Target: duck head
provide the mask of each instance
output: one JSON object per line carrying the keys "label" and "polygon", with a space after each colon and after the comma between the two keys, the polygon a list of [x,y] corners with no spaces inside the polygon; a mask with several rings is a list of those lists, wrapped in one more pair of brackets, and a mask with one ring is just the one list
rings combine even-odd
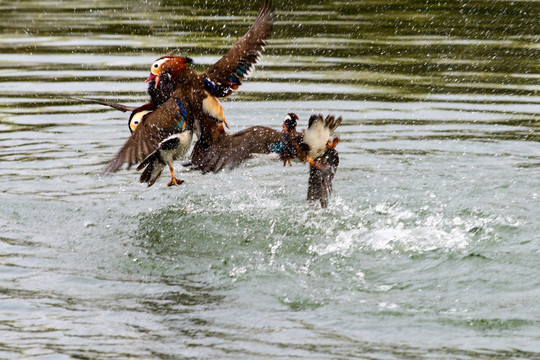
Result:
{"label": "duck head", "polygon": [[176,89],[179,80],[185,78],[188,68],[188,64],[192,63],[192,59],[185,57],[180,57],[172,56],[172,52],[155,61],[152,65],[150,74],[148,78],[145,82],[148,83],[148,87],[147,91],[153,103],[157,106],[159,106],[168,100],[172,95]]}
{"label": "duck head", "polygon": [[287,133],[294,132],[296,131],[297,121],[299,120],[298,116],[294,113],[288,113],[285,118],[284,121],[283,126],[282,133]]}
{"label": "duck head", "polygon": [[155,105],[152,103],[147,103],[133,110],[129,118],[128,122],[128,126],[130,130],[132,134],[138,126],[143,121],[145,116],[155,110]]}
{"label": "duck head", "polygon": [[157,60],[151,65],[150,74],[145,82],[147,83],[153,81],[155,82],[154,88],[158,89],[157,88],[161,80],[164,76],[168,75],[169,79],[173,80],[181,77],[187,68],[187,65],[193,63],[192,59],[188,57],[172,56],[167,55]]}

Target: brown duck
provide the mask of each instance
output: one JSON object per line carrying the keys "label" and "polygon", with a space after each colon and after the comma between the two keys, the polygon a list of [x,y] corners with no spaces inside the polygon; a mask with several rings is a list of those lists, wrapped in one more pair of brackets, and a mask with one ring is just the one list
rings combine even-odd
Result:
{"label": "brown duck", "polygon": [[319,201],[322,208],[328,207],[328,198],[332,191],[332,181],[339,165],[339,154],[335,149],[340,140],[340,137],[329,138],[342,121],[341,117],[336,118],[330,115],[323,119],[322,115],[312,115],[308,122],[308,127],[304,132],[300,146],[305,152],[305,159],[310,165],[310,173],[308,183],[307,201],[314,202]]}
{"label": "brown duck", "polygon": [[[339,142],[339,137],[328,138],[341,123],[342,119],[329,115],[323,120],[322,115],[312,115],[308,122],[308,128],[301,132],[297,131],[298,116],[293,113],[288,113],[284,120],[281,133],[281,139],[278,139],[277,131],[262,127],[254,127],[250,129],[265,129],[270,136],[266,137],[252,138],[249,142],[245,139],[242,146],[247,148],[246,144],[251,143],[252,155],[258,147],[260,152],[277,152],[285,167],[287,163],[292,166],[291,160],[299,160],[310,164],[307,201],[312,203],[320,202],[322,208],[326,208],[328,204],[328,198],[332,191],[332,181],[339,165],[339,155],[335,148]],[[174,153],[182,143],[188,142],[182,138],[193,134],[183,132],[174,134],[161,142],[157,150],[151,154],[139,164],[138,170],[145,168],[141,176],[141,182],[147,182],[150,187],[158,178],[167,163],[173,176],[168,186],[181,184],[183,180],[175,179],[172,165]],[[132,111],[128,124],[132,133],[146,114],[154,110],[155,106],[151,103],[135,108],[116,103],[105,101],[72,97],[70,99],[109,106],[122,111]],[[250,134],[249,129],[230,135],[234,138],[243,138],[243,134]],[[221,152],[221,156],[216,155],[216,159],[222,159],[226,153]],[[250,135],[255,135],[253,130]],[[234,147],[230,150],[234,153]],[[234,159],[240,159],[237,155]]]}
{"label": "brown duck", "polygon": [[[172,177],[167,186],[178,185],[184,182],[184,180],[178,179],[174,176],[173,162],[188,151],[191,144],[193,133],[192,129],[187,128],[187,122],[184,120],[181,124],[180,131],[170,136],[159,143],[158,148],[144,159],[137,168],[138,171],[145,169],[139,178],[141,183],[147,182],[148,186],[152,186],[159,177],[166,164],[169,167]],[[88,103],[93,103],[111,107],[125,112],[132,111],[128,120],[128,127],[131,133],[135,131],[139,124],[143,122],[148,114],[154,111],[156,107],[152,101],[136,108],[121,104],[107,101],[67,96],[62,96],[70,99]],[[163,95],[156,91],[154,94]]]}
{"label": "brown duck", "polygon": [[196,152],[199,143],[196,144],[191,160],[196,164],[197,158],[200,163],[199,168],[205,171],[218,171],[224,168],[232,168],[253,155],[260,153],[277,153],[285,166],[293,160],[310,163],[310,173],[308,183],[308,202],[320,202],[321,207],[326,208],[328,204],[328,198],[332,191],[332,181],[339,165],[339,155],[335,148],[339,142],[339,137],[330,138],[342,121],[342,117],[316,115],[312,115],[309,120],[307,129],[300,132],[296,130],[298,117],[295,113],[289,113],[285,118],[281,132],[270,128],[258,126],[245,129],[233,134],[224,134],[220,136],[207,148]]}
{"label": "brown duck", "polygon": [[[131,134],[135,129],[146,117],[150,113],[160,105],[171,97],[176,87],[176,85],[170,75],[171,74],[166,74],[161,81],[157,82],[156,79],[149,77],[146,81],[148,84],[148,93],[150,97],[149,102],[137,107],[133,107],[118,103],[109,101],[93,99],[68,96],[61,94],[55,94],[58,96],[77,101],[102,105],[106,106],[125,112],[130,111],[131,113],[127,123]],[[173,50],[166,55],[158,60],[172,56],[174,52]],[[186,58],[188,62],[191,59]]]}
{"label": "brown duck", "polygon": [[[271,0],[261,1],[258,15],[254,23],[247,33],[216,63],[204,73],[199,74],[190,68],[191,58],[166,55],[151,65],[151,74],[147,80],[152,101],[156,109],[146,114],[131,136],[115,157],[104,169],[105,173],[117,171],[125,162],[130,166],[141,162],[160,148],[160,144],[172,135],[188,130],[193,130],[199,137],[191,159],[199,159],[204,152],[226,134],[225,129],[226,121],[218,98],[226,97],[238,88],[243,80],[249,75],[258,61],[272,29],[272,7]],[[164,81],[168,85],[173,83],[174,90],[166,100],[167,94],[159,99],[152,96],[152,87],[157,89]],[[264,137],[266,132],[262,128],[257,131]],[[248,142],[260,143],[256,137]],[[196,166],[200,168],[200,162],[194,162]],[[181,146],[186,149],[190,147]]]}
{"label": "brown duck", "polygon": [[340,141],[339,137],[330,138],[334,131],[342,123],[342,118],[329,115],[325,118],[320,115],[312,115],[308,122],[308,128],[299,133],[296,129],[298,116],[293,113],[289,113],[286,117],[283,126],[282,134],[287,140],[280,155],[281,158],[284,162],[284,166],[291,163],[291,159],[297,159],[310,163],[310,173],[308,183],[308,189],[307,200],[310,202],[319,202],[322,208],[328,207],[328,198],[332,191],[332,181],[339,165],[339,155],[335,148]]}

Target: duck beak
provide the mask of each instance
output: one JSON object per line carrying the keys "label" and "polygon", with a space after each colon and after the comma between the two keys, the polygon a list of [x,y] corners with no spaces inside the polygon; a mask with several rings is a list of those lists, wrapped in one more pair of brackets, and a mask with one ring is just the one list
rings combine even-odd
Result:
{"label": "duck beak", "polygon": [[145,81],[145,83],[147,83],[155,79],[155,88],[157,88],[160,80],[160,76],[159,75],[155,75],[152,73],[151,72],[149,76]]}
{"label": "duck beak", "polygon": [[153,80],[156,76],[154,74],[150,73],[149,77],[145,80],[145,83],[147,83]]}

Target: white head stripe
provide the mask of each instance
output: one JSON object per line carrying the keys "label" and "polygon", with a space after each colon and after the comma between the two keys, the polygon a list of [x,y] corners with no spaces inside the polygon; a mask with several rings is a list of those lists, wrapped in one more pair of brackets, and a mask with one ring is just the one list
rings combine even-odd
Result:
{"label": "white head stripe", "polygon": [[170,59],[168,58],[162,58],[164,59],[160,59],[154,62],[151,67],[151,73],[155,75],[159,75],[158,69],[168,60]]}

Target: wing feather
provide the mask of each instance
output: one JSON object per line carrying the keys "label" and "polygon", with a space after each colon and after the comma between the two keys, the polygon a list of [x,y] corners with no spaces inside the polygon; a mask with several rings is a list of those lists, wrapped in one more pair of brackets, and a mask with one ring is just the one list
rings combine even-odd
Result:
{"label": "wing feather", "polygon": [[120,169],[125,162],[129,167],[140,162],[159,147],[160,142],[176,132],[174,127],[178,119],[177,115],[178,109],[178,105],[173,97],[156,110],[146,115],[144,120],[136,129],[117,154],[106,166],[103,170],[103,173],[109,173],[114,172]]}
{"label": "wing feather", "polygon": [[64,95],[62,94],[56,94],[56,95],[69,99],[87,103],[92,103],[106,106],[119,110],[123,112],[132,111],[136,109],[136,108],[121,104],[107,101],[92,99],[82,98]]}
{"label": "wing feather", "polygon": [[267,39],[269,38],[273,28],[273,9],[272,0],[261,0],[258,15],[254,23],[245,35],[239,40],[235,44],[230,50],[203,75],[205,87],[210,93],[217,97],[224,97],[230,94],[239,87],[244,79],[248,77],[253,70],[255,64],[259,61],[262,51],[264,51]]}
{"label": "wing feather", "polygon": [[239,165],[244,161],[252,157],[253,154],[272,153],[272,145],[282,141],[281,132],[267,127],[255,126],[243,130],[231,135],[227,134],[222,135],[217,142],[204,149],[197,143],[192,153],[192,162],[195,167],[205,172],[216,172],[225,169],[231,169]]}

